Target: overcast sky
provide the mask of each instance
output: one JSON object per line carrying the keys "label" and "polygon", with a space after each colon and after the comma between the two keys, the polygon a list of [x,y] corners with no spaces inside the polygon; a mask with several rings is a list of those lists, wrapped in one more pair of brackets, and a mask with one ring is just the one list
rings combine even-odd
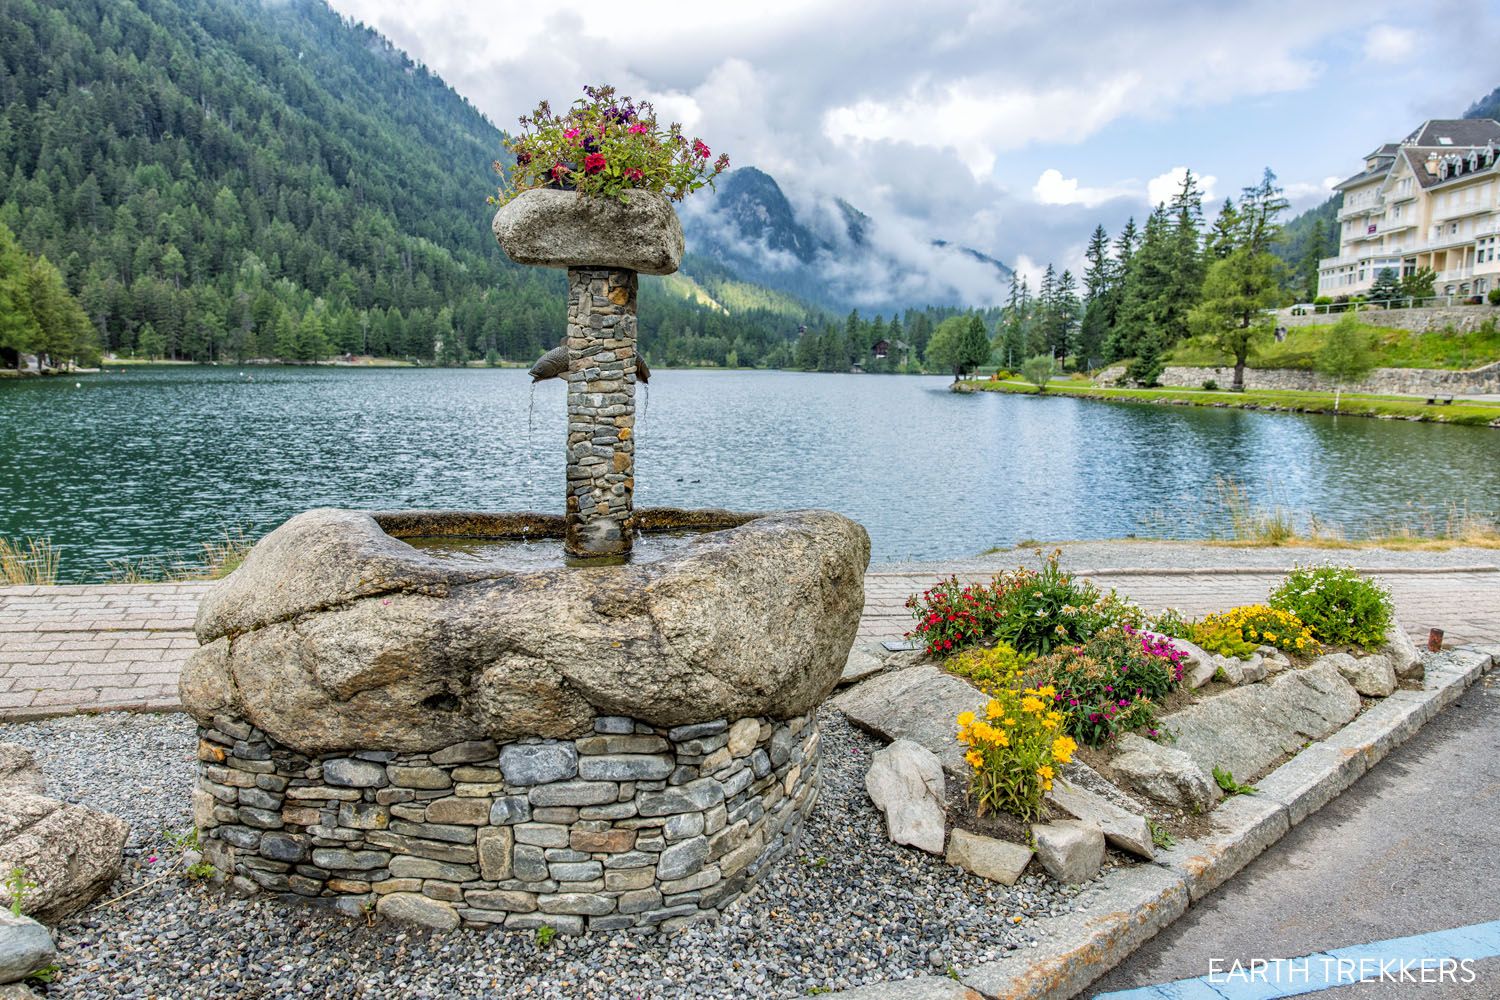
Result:
{"label": "overcast sky", "polygon": [[971,245],[1031,272],[1049,260],[1077,269],[1089,231],[1099,221],[1113,234],[1131,214],[1140,219],[1190,167],[1219,201],[1258,179],[1265,165],[1274,169],[1298,209],[1318,203],[1334,181],[1359,170],[1361,156],[1382,141],[1398,140],[1427,117],[1456,117],[1500,82],[1500,1],[1274,0],[963,2],[951,0],[760,0],[746,4],[533,0],[478,5],[447,0],[331,0],[335,9],[375,27],[447,80],[503,129],[543,97],[566,106],[585,83],[610,82],[625,94],[655,100],[660,115],[679,120],[736,164],[764,168],[801,204],[827,194],[842,196],[889,227]]}

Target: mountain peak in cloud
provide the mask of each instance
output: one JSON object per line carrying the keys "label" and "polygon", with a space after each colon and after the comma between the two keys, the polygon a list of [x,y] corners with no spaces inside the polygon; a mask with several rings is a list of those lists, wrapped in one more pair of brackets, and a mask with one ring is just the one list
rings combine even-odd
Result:
{"label": "mountain peak in cloud", "polygon": [[684,203],[682,214],[689,252],[717,262],[747,280],[789,293],[830,309],[895,310],[928,305],[990,305],[1002,301],[1008,290],[1011,271],[1005,264],[979,251],[908,229],[898,221],[872,217],[841,197],[821,192],[801,192],[795,205],[774,177],[754,167],[741,167],[724,176],[713,193]]}

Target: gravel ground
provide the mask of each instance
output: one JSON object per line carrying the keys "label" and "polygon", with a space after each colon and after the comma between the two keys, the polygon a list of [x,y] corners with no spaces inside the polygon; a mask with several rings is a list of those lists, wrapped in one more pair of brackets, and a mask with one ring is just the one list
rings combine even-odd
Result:
{"label": "gravel ground", "polygon": [[[1468,547],[1439,550],[1410,550],[1383,548],[1247,547],[1153,540],[1038,542],[1045,552],[1060,547],[1063,567],[1074,571],[1108,569],[1199,569],[1260,568],[1285,572],[1298,563],[1336,563],[1366,569],[1430,569],[1485,566],[1500,569],[1500,550]],[[990,571],[1035,564],[1034,546],[967,558],[938,562],[880,564],[870,568],[873,573],[912,573]]]}
{"label": "gravel ground", "polygon": [[799,851],[779,864],[716,925],[699,925],[675,935],[600,933],[539,948],[532,933],[462,930],[440,936],[389,925],[368,926],[317,907],[235,895],[189,879],[166,832],[187,830],[196,732],[186,715],[104,715],[0,726],[0,738],[36,748],[53,794],[115,812],[133,825],[124,873],[102,902],[58,928],[64,972],[45,992],[47,998],[483,997],[626,998],[796,997],[814,988],[831,989],[970,967],[1045,937],[1049,916],[1088,907],[1094,890],[1069,888],[1032,874],[1010,889],[979,879],[914,850],[892,846],[862,785],[870,754],[882,744],[852,729],[839,712],[824,709],[823,791]]}

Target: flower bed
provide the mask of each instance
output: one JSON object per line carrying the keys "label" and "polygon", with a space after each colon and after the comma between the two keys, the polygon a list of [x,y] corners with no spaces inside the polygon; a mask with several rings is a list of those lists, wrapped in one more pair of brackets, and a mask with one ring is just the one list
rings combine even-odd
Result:
{"label": "flower bed", "polygon": [[[1272,602],[1224,609],[1194,621],[1169,610],[1149,615],[1120,594],[1103,592],[1059,569],[1055,553],[1037,569],[1017,568],[986,583],[963,583],[952,577],[909,599],[917,626],[908,634],[941,659],[942,672],[920,665],[862,682],[845,701],[857,726],[925,745],[966,788],[967,798],[947,807],[949,819],[965,824],[964,836],[949,846],[949,861],[1001,880],[1016,877],[1034,850],[1048,872],[1064,882],[1090,877],[1104,859],[1104,843],[1148,859],[1175,837],[1198,837],[1205,829],[1203,815],[1227,795],[1254,794],[1254,781],[1278,761],[1347,724],[1366,706],[1422,672],[1417,652],[1398,630],[1373,646],[1327,645],[1297,611],[1337,605],[1341,612],[1327,615],[1340,638],[1376,636],[1371,623],[1383,624],[1380,588],[1345,569],[1297,570],[1273,592]],[[926,707],[948,706],[946,742],[931,716]]]}

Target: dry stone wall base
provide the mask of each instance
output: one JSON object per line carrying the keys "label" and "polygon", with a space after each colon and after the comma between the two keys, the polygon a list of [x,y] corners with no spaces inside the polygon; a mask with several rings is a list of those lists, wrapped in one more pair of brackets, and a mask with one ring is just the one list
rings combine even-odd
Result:
{"label": "dry stone wall base", "polygon": [[459,926],[527,928],[549,924],[561,933],[657,926],[671,928],[714,916],[753,884],[765,867],[795,848],[818,794],[819,736],[814,714],[786,720],[751,718],[660,728],[623,717],[596,717],[591,735],[572,740],[467,741],[429,753],[374,751],[309,756],[285,747],[248,723],[223,715],[200,729],[200,780],[194,795],[194,820],[203,836],[205,858],[242,888],[321,899],[354,916],[374,907],[382,915],[440,929]]}

